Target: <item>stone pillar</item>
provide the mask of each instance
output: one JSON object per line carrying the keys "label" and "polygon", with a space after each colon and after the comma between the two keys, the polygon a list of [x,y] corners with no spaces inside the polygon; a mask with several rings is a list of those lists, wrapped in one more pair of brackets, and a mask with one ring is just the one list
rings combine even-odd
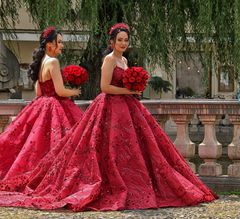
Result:
{"label": "stone pillar", "polygon": [[13,122],[17,116],[18,115],[14,116],[9,116],[9,123]]}
{"label": "stone pillar", "polygon": [[9,116],[6,115],[2,116],[4,115],[0,116],[0,132],[1,134],[4,130],[6,126],[9,122]]}
{"label": "stone pillar", "polygon": [[222,174],[222,166],[216,162],[218,158],[220,158],[222,154],[222,146],[217,140],[215,131],[216,115],[199,115],[200,122],[201,121],[204,125],[204,138],[203,142],[199,145],[199,157],[203,159],[205,163],[201,164],[199,170],[199,175],[204,176],[218,176]]}
{"label": "stone pillar", "polygon": [[196,112],[193,116],[192,120],[190,121],[191,125],[190,133],[191,131],[195,132],[198,132],[199,130],[198,131],[198,126],[200,122],[198,118]]}
{"label": "stone pillar", "polygon": [[231,177],[240,177],[240,117],[237,115],[231,115],[229,116],[230,120],[234,126],[233,136],[233,140],[232,141],[228,146],[228,157],[232,160],[233,164],[229,165],[228,168],[228,175]]}
{"label": "stone pillar", "polygon": [[172,118],[176,124],[177,128],[177,135],[175,140],[174,143],[176,147],[182,155],[188,162],[191,168],[195,173],[196,171],[196,167],[194,163],[188,161],[195,156],[195,144],[190,140],[189,136],[188,125],[192,117],[192,115],[171,115]]}
{"label": "stone pillar", "polygon": [[169,116],[167,115],[160,114],[157,114],[153,115],[156,120],[163,130],[165,129],[165,124],[169,118]]}

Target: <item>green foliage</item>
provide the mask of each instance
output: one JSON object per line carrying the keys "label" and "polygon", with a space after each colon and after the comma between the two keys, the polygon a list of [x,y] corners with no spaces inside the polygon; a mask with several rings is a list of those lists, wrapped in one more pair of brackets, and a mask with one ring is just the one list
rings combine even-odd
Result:
{"label": "green foliage", "polygon": [[71,0],[57,0],[59,1],[51,0],[22,0],[24,3],[24,5],[27,9],[32,17],[34,22],[38,25],[40,29],[43,29],[48,26],[60,26],[64,25],[67,20],[72,18],[71,17],[71,8],[72,4],[73,4]]}
{"label": "green foliage", "polygon": [[157,76],[152,76],[149,81],[148,83],[153,90],[158,93],[166,92],[171,91],[171,88],[172,86],[170,82],[166,80],[163,80],[161,77]]}
{"label": "green foliage", "polygon": [[[132,45],[140,48],[149,62],[153,64],[160,63],[168,69],[172,63],[172,56],[180,49],[190,49],[199,48],[213,52],[218,58],[220,62],[225,62],[237,64],[240,61],[234,62],[239,59],[240,15],[240,2],[237,0],[207,0],[203,1],[199,0],[162,1],[156,0],[145,0],[139,1],[133,0],[129,1],[125,0],[120,1],[114,0],[60,0],[56,1],[52,0],[14,0],[9,1],[1,1],[0,14],[1,15],[0,24],[4,27],[14,26],[14,21],[18,16],[17,10],[20,4],[27,8],[34,21],[41,29],[49,25],[64,26],[76,30],[82,29],[83,25],[90,31],[90,41],[93,40],[92,36],[97,35],[102,44],[106,46],[106,34],[110,26],[116,22],[125,21],[130,24],[133,34],[132,41]],[[189,37],[194,37],[194,47],[190,46]],[[94,44],[93,42],[89,44],[94,51]],[[8,17],[12,18],[13,23],[9,22]]]}
{"label": "green foliage", "polygon": [[0,26],[4,28],[8,27],[9,28],[14,28],[18,19],[19,13],[18,15],[18,10],[21,4],[21,0],[10,0],[6,1],[2,0],[0,2]]}
{"label": "green foliage", "polygon": [[216,193],[219,195],[240,195],[240,190],[237,190],[236,188],[236,190],[224,192],[219,191],[219,192]]}
{"label": "green foliage", "polygon": [[[19,5],[26,7],[29,13],[33,18],[34,22],[42,29],[49,25],[59,26],[71,30],[75,33],[80,30],[87,30],[90,36],[88,44],[86,49],[80,58],[80,63],[89,67],[90,73],[90,82],[92,82],[90,89],[94,90],[95,82],[99,80],[102,51],[106,48],[108,42],[107,33],[110,26],[116,22],[126,22],[130,25],[132,32],[131,43],[131,47],[138,48],[139,56],[144,57],[147,62],[153,66],[160,65],[165,67],[166,72],[171,73],[177,51],[192,51],[209,54],[222,64],[234,65],[236,77],[238,77],[240,66],[240,0],[173,0],[169,1],[163,0],[120,0],[60,0],[56,1],[52,0],[9,0],[7,1],[1,1],[0,14],[0,23],[3,28],[15,27],[14,21],[18,16],[18,12]],[[207,56],[203,56],[202,60],[205,66],[209,66],[211,57]],[[209,68],[206,68],[206,79],[208,72]],[[90,99],[96,94],[91,94]],[[9,17],[13,19],[9,23]]]}

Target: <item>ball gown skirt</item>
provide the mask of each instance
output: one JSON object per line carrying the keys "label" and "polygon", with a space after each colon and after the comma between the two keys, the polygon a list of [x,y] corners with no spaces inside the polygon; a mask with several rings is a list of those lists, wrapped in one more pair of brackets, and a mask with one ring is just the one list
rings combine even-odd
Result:
{"label": "ball gown skirt", "polygon": [[28,172],[36,167],[38,163],[59,140],[71,129],[76,122],[80,121],[83,114],[81,110],[71,101],[67,98],[60,97],[56,94],[52,80],[49,80],[40,84],[42,96],[37,97],[24,108],[0,136],[0,180],[7,180],[18,176]]}
{"label": "ball gown skirt", "polygon": [[[74,211],[97,210],[104,210],[143,209],[176,206],[189,206],[211,201],[217,198],[199,179],[193,172],[185,160],[146,108],[133,95],[113,95],[101,93],[95,99],[84,114],[80,123],[76,124],[72,129],[41,160],[29,175],[15,180],[0,183],[0,206],[9,206],[32,207],[42,209],[51,209],[66,208]],[[116,67],[113,73],[112,85],[122,86],[121,81],[123,69]]]}

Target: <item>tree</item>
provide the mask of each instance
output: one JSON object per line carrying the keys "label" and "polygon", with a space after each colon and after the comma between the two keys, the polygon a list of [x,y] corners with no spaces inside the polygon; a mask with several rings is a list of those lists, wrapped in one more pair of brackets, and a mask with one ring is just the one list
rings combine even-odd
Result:
{"label": "tree", "polygon": [[[90,84],[84,89],[85,97],[92,98],[96,95],[99,82],[101,59],[102,50],[107,47],[107,32],[109,27],[116,22],[127,22],[130,26],[132,31],[131,46],[137,47],[139,56],[144,57],[149,65],[154,65],[158,64],[165,67],[165,69],[170,75],[174,61],[176,52],[180,50],[185,51],[204,51],[213,55],[219,63],[223,63],[234,65],[237,78],[240,67],[240,1],[236,0],[174,0],[170,1],[164,0],[143,0],[139,1],[133,0],[60,0],[56,1],[50,0],[22,0],[15,1],[11,0],[12,4],[8,0],[6,3],[2,0],[0,10],[0,23],[4,28],[13,27],[14,22],[10,25],[7,18],[11,17],[13,21],[18,16],[17,9],[20,3],[22,7],[26,7],[35,22],[41,29],[49,25],[65,26],[74,31],[80,30],[84,26],[88,31],[90,38],[86,49],[83,54],[79,59],[81,64],[88,68],[90,75]],[[208,59],[203,58],[203,62],[208,65]]]}
{"label": "tree", "polygon": [[0,27],[3,27],[7,32],[9,29],[9,28],[11,29],[15,27],[16,21],[18,21],[18,15],[19,17],[18,10],[18,9],[21,5],[21,1],[19,0],[11,0],[7,1],[1,0],[0,3]]}
{"label": "tree", "polygon": [[156,92],[160,94],[160,98],[162,94],[162,92],[166,92],[171,91],[171,88],[172,86],[170,82],[166,80],[162,79],[162,77],[156,76],[152,76],[149,81],[150,82],[148,82],[151,88]]}

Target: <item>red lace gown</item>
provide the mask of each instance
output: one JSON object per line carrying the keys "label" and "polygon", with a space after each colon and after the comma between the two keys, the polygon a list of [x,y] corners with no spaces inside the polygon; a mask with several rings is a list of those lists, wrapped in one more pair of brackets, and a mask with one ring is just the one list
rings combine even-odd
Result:
{"label": "red lace gown", "polygon": [[[184,206],[195,205],[202,202],[208,202],[217,198],[198,178],[192,171],[182,156],[178,152],[173,144],[148,111],[133,95],[113,95],[100,93],[86,111],[80,123],[76,124],[72,130],[46,155],[28,177],[20,182],[1,183],[0,206],[10,206],[33,207],[41,209],[55,209],[63,207],[76,211],[93,210],[112,210],[157,208],[171,206]],[[113,73],[112,85],[122,86],[122,77],[123,69],[116,67]]]}
{"label": "red lace gown", "polygon": [[12,180],[20,175],[28,173],[31,170],[35,168],[38,163],[59,140],[65,135],[68,130],[72,128],[75,123],[81,119],[83,112],[71,101],[67,98],[60,97],[56,94],[52,80],[47,81],[39,84],[42,92],[42,96],[36,98],[22,110],[16,118],[0,136],[0,178],[3,182],[7,180]]}

